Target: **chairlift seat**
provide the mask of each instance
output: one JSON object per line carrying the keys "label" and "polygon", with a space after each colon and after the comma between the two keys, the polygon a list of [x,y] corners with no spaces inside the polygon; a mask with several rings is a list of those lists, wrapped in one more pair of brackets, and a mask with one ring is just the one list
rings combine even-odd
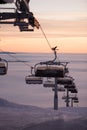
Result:
{"label": "chairlift seat", "polygon": [[68,99],[69,100],[65,99],[66,100],[64,101],[69,103],[71,101]]}
{"label": "chairlift seat", "polygon": [[67,99],[67,96],[63,95],[62,98],[63,99]]}
{"label": "chairlift seat", "polygon": [[58,66],[39,66],[36,68],[35,75],[35,76],[46,77],[64,77],[64,67]]}
{"label": "chairlift seat", "polygon": [[30,75],[32,76],[26,76],[25,80],[26,82],[26,84],[42,84],[42,78],[41,77],[37,77]]}
{"label": "chairlift seat", "polygon": [[57,83],[63,85],[68,85],[72,84],[72,79],[67,77],[63,77],[65,78],[59,78],[57,79]]}
{"label": "chairlift seat", "polygon": [[5,63],[0,63],[0,75],[3,75],[7,74],[7,67],[6,69]]}
{"label": "chairlift seat", "polygon": [[55,83],[52,81],[48,81],[50,80],[46,81],[45,82],[43,85],[45,87],[52,87],[50,88],[55,87]]}
{"label": "chairlift seat", "polygon": [[[66,91],[65,90],[65,88],[63,87],[59,87],[58,85],[57,91],[62,92]],[[54,91],[55,91],[55,88],[51,89]]]}
{"label": "chairlift seat", "polygon": [[62,96],[62,99],[66,99],[66,96]]}
{"label": "chairlift seat", "polygon": [[72,97],[73,100],[78,100],[78,97]]}
{"label": "chairlift seat", "polygon": [[79,103],[79,100],[74,100],[74,103]]}
{"label": "chairlift seat", "polygon": [[73,84],[68,85],[64,85],[64,88],[72,89],[76,88],[75,84],[71,83]]}
{"label": "chairlift seat", "polygon": [[70,91],[72,93],[78,93],[78,92],[77,88],[69,88],[68,91]]}

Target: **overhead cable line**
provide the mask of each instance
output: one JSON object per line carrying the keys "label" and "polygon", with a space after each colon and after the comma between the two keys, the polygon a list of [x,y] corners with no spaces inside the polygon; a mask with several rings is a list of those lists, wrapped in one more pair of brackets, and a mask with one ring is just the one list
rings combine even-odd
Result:
{"label": "overhead cable line", "polygon": [[51,50],[52,50],[50,43],[48,40],[46,35],[41,26],[40,24],[40,28],[48,44]]}
{"label": "overhead cable line", "polygon": [[[20,62],[27,66],[32,67],[32,66],[22,61],[18,58],[17,57],[12,55],[12,53],[11,55],[9,51],[7,54],[6,52],[6,54],[15,59],[16,59],[16,61]],[[5,51],[4,51],[1,49],[0,48],[1,52],[5,53]]]}
{"label": "overhead cable line", "polygon": [[58,46],[52,47],[51,46],[51,45],[48,39],[47,38],[47,37],[44,31],[43,30],[42,26],[40,24],[40,28],[46,40],[49,47],[52,51],[54,51],[55,58],[57,58],[56,50],[58,50],[57,47]]}

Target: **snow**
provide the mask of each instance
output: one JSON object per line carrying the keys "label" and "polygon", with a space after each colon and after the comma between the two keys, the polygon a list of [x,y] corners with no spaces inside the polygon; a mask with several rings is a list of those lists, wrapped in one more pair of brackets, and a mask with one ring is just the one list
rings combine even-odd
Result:
{"label": "snow", "polygon": [[2,99],[0,99],[0,130],[47,130],[66,130],[66,129],[69,130],[87,130],[87,108],[85,107],[78,107],[70,108],[72,107],[66,108],[62,107],[57,110],[53,110],[52,108],[42,108],[34,106],[15,104],[17,103],[12,103],[6,100]]}

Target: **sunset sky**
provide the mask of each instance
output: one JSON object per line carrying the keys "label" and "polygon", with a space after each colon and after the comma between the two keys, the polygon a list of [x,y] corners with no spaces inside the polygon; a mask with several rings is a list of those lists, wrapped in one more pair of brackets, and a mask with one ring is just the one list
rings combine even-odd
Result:
{"label": "sunset sky", "polygon": [[[30,0],[30,11],[33,12],[35,17],[37,18],[45,33],[51,46],[52,47],[56,46],[59,48],[59,52],[72,53],[87,53],[87,0],[43,0]],[[45,39],[40,29],[38,30],[35,28],[34,32],[20,32],[18,28],[19,27],[15,27],[12,25],[0,25],[0,49],[5,50],[3,51],[30,52],[51,52],[50,48]]]}

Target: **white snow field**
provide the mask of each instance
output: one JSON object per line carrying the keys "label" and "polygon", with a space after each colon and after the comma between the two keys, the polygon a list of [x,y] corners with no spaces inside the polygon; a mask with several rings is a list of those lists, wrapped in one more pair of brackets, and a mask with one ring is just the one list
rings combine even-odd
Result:
{"label": "white snow field", "polygon": [[4,99],[0,98],[0,130],[87,130],[87,108],[85,107],[76,107],[70,108],[72,107],[66,108],[62,107],[57,110],[53,110],[52,108],[41,108],[33,106],[21,105],[14,103],[12,103]]}

